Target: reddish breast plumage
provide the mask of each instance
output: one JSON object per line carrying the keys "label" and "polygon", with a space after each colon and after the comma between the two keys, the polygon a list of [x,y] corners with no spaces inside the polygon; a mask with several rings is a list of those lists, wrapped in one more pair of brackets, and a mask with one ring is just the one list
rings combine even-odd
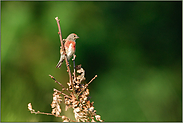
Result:
{"label": "reddish breast plumage", "polygon": [[[76,42],[74,41],[66,41],[65,43],[65,47],[66,49],[70,47],[70,44],[74,50],[75,50]],[[71,44],[72,44],[73,45],[71,45]]]}

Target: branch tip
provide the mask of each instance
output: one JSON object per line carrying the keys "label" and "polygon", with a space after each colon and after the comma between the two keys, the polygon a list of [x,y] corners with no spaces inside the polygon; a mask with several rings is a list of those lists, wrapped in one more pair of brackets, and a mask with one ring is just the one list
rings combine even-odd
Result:
{"label": "branch tip", "polygon": [[55,78],[51,75],[48,75],[53,79]]}
{"label": "branch tip", "polygon": [[58,20],[58,17],[56,17],[55,20]]}

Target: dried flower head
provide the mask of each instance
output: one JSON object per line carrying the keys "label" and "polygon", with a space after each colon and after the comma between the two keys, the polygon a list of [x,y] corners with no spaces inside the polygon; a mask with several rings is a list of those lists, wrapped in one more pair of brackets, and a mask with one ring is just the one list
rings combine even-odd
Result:
{"label": "dried flower head", "polygon": [[32,112],[33,111],[34,112],[36,110],[32,109],[32,106],[30,102],[28,105],[28,109]]}
{"label": "dried flower head", "polygon": [[52,109],[52,114],[55,114],[55,116],[59,116],[61,112],[60,104],[62,101],[61,97],[62,98],[60,95],[61,94],[58,90],[54,89],[55,93],[54,91],[53,98],[53,100],[51,105]]}

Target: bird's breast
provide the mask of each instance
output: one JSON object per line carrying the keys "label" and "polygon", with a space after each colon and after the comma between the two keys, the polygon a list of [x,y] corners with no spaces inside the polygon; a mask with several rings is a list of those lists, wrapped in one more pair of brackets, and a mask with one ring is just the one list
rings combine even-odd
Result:
{"label": "bird's breast", "polygon": [[67,49],[71,49],[75,51],[76,42],[72,41],[66,41],[65,44],[65,48]]}

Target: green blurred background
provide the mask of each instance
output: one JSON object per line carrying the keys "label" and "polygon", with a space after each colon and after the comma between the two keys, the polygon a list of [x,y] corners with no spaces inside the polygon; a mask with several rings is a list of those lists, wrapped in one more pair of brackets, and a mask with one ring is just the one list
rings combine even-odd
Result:
{"label": "green blurred background", "polygon": [[[181,58],[182,10],[182,3],[181,2],[70,2],[59,1],[57,2],[1,2],[1,99],[1,120],[10,122],[17,121],[63,121],[53,116],[31,114],[27,108],[27,104],[31,102],[35,110],[47,112],[51,112],[51,107],[53,88],[62,89],[47,75],[51,74],[60,82],[65,84],[68,80],[65,63],[60,70],[55,68],[60,56],[59,51],[60,43],[58,33],[58,28],[55,19],[58,16],[61,21],[62,35],[65,39],[70,33],[74,32],[80,37],[77,41],[76,52],[76,64],[81,64],[86,72],[86,83],[97,74],[99,76],[89,85],[91,101],[95,101],[94,106],[101,118],[106,121],[182,121],[182,94],[181,71]],[[73,119],[72,109],[61,113]]]}

